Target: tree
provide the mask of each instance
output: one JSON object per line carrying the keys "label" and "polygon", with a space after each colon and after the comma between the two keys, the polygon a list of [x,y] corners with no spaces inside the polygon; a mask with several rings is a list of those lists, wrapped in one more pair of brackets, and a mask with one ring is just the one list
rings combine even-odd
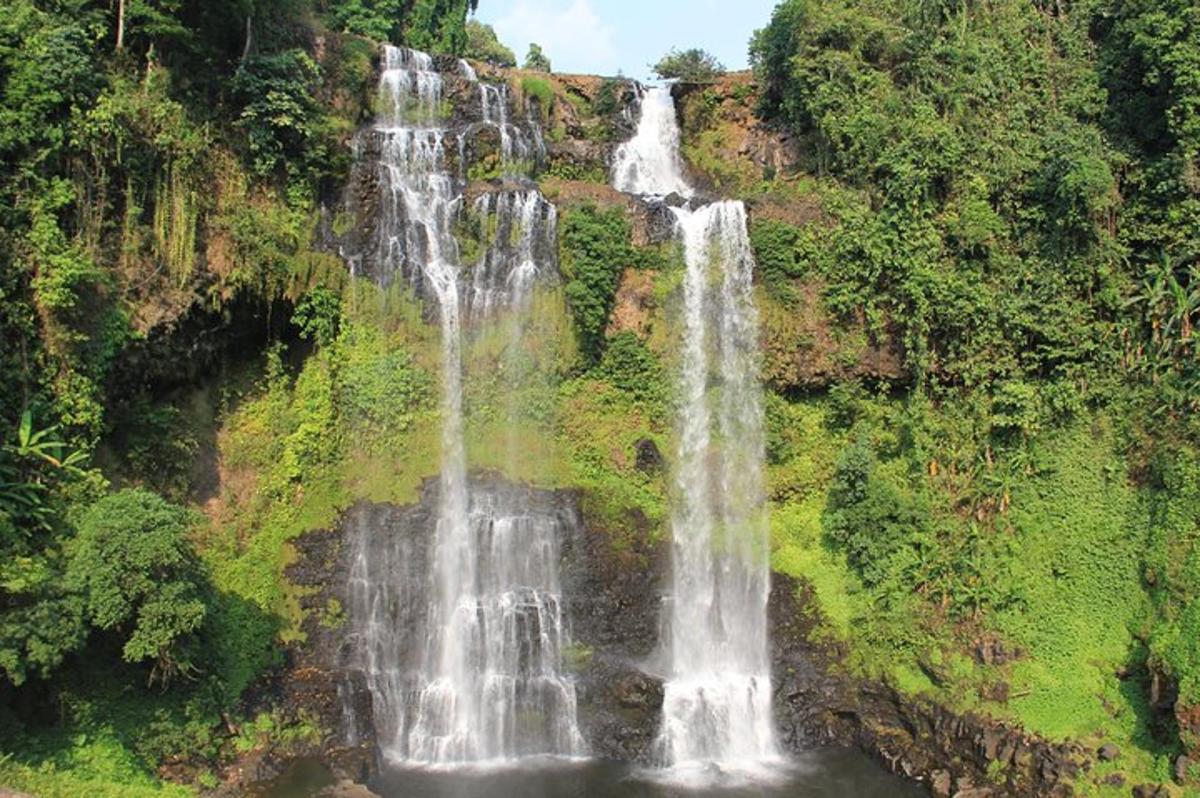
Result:
{"label": "tree", "polygon": [[115,49],[120,50],[124,49],[126,42],[131,36],[144,39],[147,47],[156,40],[174,38],[185,36],[187,32],[178,17],[182,4],[179,0],[117,0]]}
{"label": "tree", "polygon": [[531,43],[523,65],[525,69],[546,72],[552,72],[550,59],[545,55],[539,44]]}
{"label": "tree", "polygon": [[126,489],[95,502],[82,516],[70,555],[67,584],[81,595],[87,620],[99,629],[115,632],[123,638],[123,658],[129,662],[153,662],[149,681],[169,682],[172,677],[192,670],[186,644],[203,623],[207,613],[202,570],[186,536],[194,521],[192,512],[167,502],[156,494],[140,489]]}
{"label": "tree", "polygon": [[711,54],[699,48],[678,51],[673,48],[651,67],[660,79],[669,80],[678,80],[684,83],[704,83],[711,82],[726,72],[724,66]]}
{"label": "tree", "polygon": [[0,433],[0,672],[11,684],[19,686],[31,675],[48,676],[68,654],[78,649],[87,637],[80,600],[64,584],[61,551],[54,533],[63,482],[85,476],[79,466],[86,455],[58,439],[58,427],[35,428],[32,410],[23,411],[13,442],[7,443]]}
{"label": "tree", "polygon": [[461,54],[468,45],[467,21],[469,14],[475,10],[477,0],[333,0],[328,5],[334,24],[346,31],[385,41],[401,42],[417,49],[436,53]]}
{"label": "tree", "polygon": [[471,19],[466,23],[467,45],[463,55],[468,58],[486,62],[499,67],[511,68],[517,66],[517,62],[514,52],[499,41],[494,28],[490,25]]}

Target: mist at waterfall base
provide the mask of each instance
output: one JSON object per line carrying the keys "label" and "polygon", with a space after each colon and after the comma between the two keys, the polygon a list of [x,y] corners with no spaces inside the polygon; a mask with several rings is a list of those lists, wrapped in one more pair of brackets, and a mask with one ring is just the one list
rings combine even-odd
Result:
{"label": "mist at waterfall base", "polygon": [[[551,767],[534,760],[522,766],[499,769],[412,770],[386,769],[367,786],[382,798],[921,798],[926,792],[894,776],[860,752],[841,749],[823,749],[800,754],[769,783],[729,785],[716,783],[700,788],[689,788],[652,779],[646,771],[621,763],[602,762],[554,763]],[[308,760],[296,764],[268,789],[251,798],[315,798],[335,781],[321,762]]]}

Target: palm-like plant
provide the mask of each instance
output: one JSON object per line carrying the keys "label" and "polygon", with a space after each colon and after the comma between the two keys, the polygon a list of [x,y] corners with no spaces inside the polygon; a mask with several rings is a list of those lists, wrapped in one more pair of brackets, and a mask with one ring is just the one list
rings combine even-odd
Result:
{"label": "palm-like plant", "polygon": [[27,408],[22,414],[17,430],[15,443],[0,445],[0,512],[12,519],[24,519],[29,527],[49,528],[53,512],[47,501],[48,475],[42,466],[49,465],[53,471],[73,475],[81,473],[80,467],[87,457],[83,450],[71,448],[56,436],[60,428],[56,425],[39,430],[34,429],[32,412]]}
{"label": "palm-like plant", "polygon": [[1200,407],[1200,398],[1192,391],[1179,389],[1200,382],[1200,365],[1197,361],[1196,326],[1200,319],[1200,255],[1172,256],[1164,250],[1147,271],[1136,294],[1128,300],[1127,306],[1138,309],[1144,334],[1130,336],[1131,360],[1145,370],[1154,383],[1168,389],[1165,397],[1172,406]]}

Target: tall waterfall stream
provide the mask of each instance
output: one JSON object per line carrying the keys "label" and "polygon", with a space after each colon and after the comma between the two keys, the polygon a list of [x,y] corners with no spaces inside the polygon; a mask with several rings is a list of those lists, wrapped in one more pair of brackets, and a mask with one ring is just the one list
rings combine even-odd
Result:
{"label": "tall waterfall stream", "polygon": [[[762,477],[764,454],[763,411],[757,365],[758,323],[752,290],[753,260],[742,202],[723,201],[692,207],[690,202],[671,207],[686,260],[680,338],[678,443],[671,526],[673,548],[671,592],[667,599],[669,663],[659,744],[660,764],[680,770],[713,766],[737,771],[778,758],[771,708],[770,669],[767,650],[766,607],[769,590],[768,542]],[[689,201],[695,194],[683,176],[674,103],[667,88],[650,88],[643,97],[641,119],[635,137],[617,149],[613,171],[614,186],[621,191],[651,197],[674,195]]]}
{"label": "tall waterfall stream", "polygon": [[[393,762],[426,765],[509,761],[525,755],[582,755],[585,747],[577,726],[575,688],[561,666],[568,635],[563,619],[558,567],[562,519],[525,505],[518,492],[504,492],[468,481],[463,418],[463,339],[501,313],[518,314],[526,307],[535,281],[554,278],[554,209],[535,189],[484,194],[474,208],[498,234],[467,277],[451,227],[463,203],[459,180],[445,166],[448,131],[439,126],[443,82],[428,54],[390,46],[386,51],[379,91],[380,116],[372,134],[381,138],[380,179],[384,189],[377,234],[388,272],[429,287],[438,307],[442,341],[442,454],[438,510],[424,617],[416,618],[417,640],[405,640],[397,607],[411,613],[416,591],[408,584],[403,543],[361,527],[355,539],[350,590],[352,620],[362,668],[371,692],[376,735],[385,758]],[[508,121],[506,88],[479,84],[482,122],[499,129],[502,159],[508,163],[531,157],[529,136]],[[510,335],[519,335],[519,322],[504,323]]]}

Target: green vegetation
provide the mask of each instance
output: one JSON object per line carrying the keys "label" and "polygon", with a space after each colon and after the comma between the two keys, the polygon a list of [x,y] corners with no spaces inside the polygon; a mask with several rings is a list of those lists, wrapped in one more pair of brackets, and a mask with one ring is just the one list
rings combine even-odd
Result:
{"label": "green vegetation", "polygon": [[466,24],[467,43],[463,53],[464,57],[489,63],[498,67],[513,68],[517,66],[516,57],[512,50],[500,42],[492,26],[482,23],[475,19],[469,19]]}
{"label": "green vegetation", "polygon": [[[1169,780],[1176,755],[1200,748],[1200,582],[1200,19],[1193,1],[933,4],[913,0],[784,0],[751,44],[756,76],[728,75],[704,50],[671,51],[654,69],[682,86],[683,155],[712,191],[749,200],[770,387],[766,407],[774,568],[808,582],[826,635],[845,644],[848,668],[961,710],[990,713],[1052,738],[1118,744],[1127,783]],[[351,133],[370,116],[379,39],[512,67],[517,60],[488,27],[468,18],[472,0],[12,1],[0,21],[0,615],[0,783],[44,795],[184,795],[191,789],[161,783],[160,765],[204,787],[239,753],[320,739],[314,719],[263,707],[254,690],[305,632],[301,591],[286,579],[298,536],[330,528],[355,500],[411,503],[439,466],[439,331],[407,289],[355,282],[324,239],[354,226],[335,203],[349,173]],[[472,468],[578,493],[584,516],[625,555],[666,534],[668,470],[642,452],[673,452],[672,305],[681,279],[676,248],[634,245],[642,223],[603,190],[604,165],[591,155],[550,164],[466,163],[472,181],[528,172],[563,200],[557,234],[563,283],[537,289],[528,314],[472,328],[463,344],[467,451]],[[626,83],[560,79],[536,44],[512,87],[537,102],[550,139],[613,140]],[[456,230],[465,260],[475,264],[497,229],[468,211]],[[1127,795],[1099,781],[1118,766],[1106,763],[1079,778],[1079,795]],[[348,611],[334,600],[313,611],[323,629],[341,629]],[[1151,702],[1152,684],[1179,698],[1167,709]],[[567,657],[579,668],[592,653],[577,647]]]}
{"label": "green vegetation", "polygon": [[523,64],[524,69],[550,73],[552,71],[550,59],[544,53],[540,45],[531,42]]}
{"label": "green vegetation", "polygon": [[659,79],[668,80],[676,80],[683,83],[709,83],[724,74],[725,68],[713,55],[699,48],[693,48],[681,51],[672,49],[651,67]]}
{"label": "green vegetation", "polygon": [[380,41],[402,42],[419,50],[460,54],[469,46],[470,36],[467,17],[477,7],[477,0],[337,0],[328,4],[330,18],[339,29]]}
{"label": "green vegetation", "polygon": [[[220,764],[236,751],[224,730],[241,721],[243,692],[279,655],[278,637],[291,632],[296,609],[282,581],[286,537],[333,521],[342,475],[299,481],[294,470],[340,463],[328,390],[376,395],[350,403],[356,411],[401,412],[373,434],[397,436],[426,402],[421,368],[401,353],[383,366],[343,313],[344,264],[318,248],[319,207],[345,183],[351,161],[348,137],[368,117],[378,43],[354,35],[366,32],[441,52],[461,52],[470,0],[389,3],[352,0],[239,0],[115,3],[96,0],[15,0],[0,19],[0,423],[0,775],[0,783],[44,795],[178,795],[190,791],[160,785],[156,770],[165,760]],[[233,431],[246,408],[235,395],[266,342],[299,333],[330,357],[357,357],[385,376],[348,369],[346,383],[315,367],[292,388],[278,357],[267,381],[272,405],[251,418],[291,424],[261,493],[238,519],[193,513],[206,456],[250,457]],[[285,719],[273,740],[291,740],[300,721]]]}
{"label": "green vegetation", "polygon": [[538,107],[543,118],[548,118],[554,104],[554,91],[547,79],[531,76],[524,76],[521,80],[521,93],[524,98],[535,98],[538,102]]}
{"label": "green vegetation", "polygon": [[153,661],[150,680],[168,683],[174,676],[187,675],[196,667],[186,645],[203,623],[208,609],[202,597],[202,574],[186,535],[195,520],[186,509],[171,505],[148,490],[132,489],[109,495],[88,508],[79,520],[77,536],[71,546],[67,580],[79,592],[88,621],[100,630],[119,632],[123,638],[122,655],[127,662]]}
{"label": "green vegetation", "polygon": [[616,290],[623,270],[635,265],[636,255],[630,243],[629,219],[621,208],[603,209],[588,205],[564,214],[560,224],[560,256],[564,274],[567,278],[566,297],[573,317],[581,351],[594,361],[599,358],[604,344],[604,333],[615,298]]}
{"label": "green vegetation", "polygon": [[[769,404],[776,567],[809,579],[833,634],[850,641],[854,667],[960,708],[982,709],[1052,738],[1117,742],[1126,753],[1120,770],[1142,781],[1166,781],[1175,755],[1197,744],[1180,720],[1198,704],[1195,612],[1197,547],[1195,382],[1197,204],[1195,112],[1200,96],[1200,19],[1182,4],[1090,2],[1062,13],[1024,2],[938,8],[902,0],[824,3],[786,0],[752,42],[761,115],[796,138],[799,160],[788,174],[739,172],[721,161],[741,99],[725,87],[688,96],[685,153],[693,165],[746,198],[789,210],[754,220],[750,234],[764,282],[767,319],[794,314],[827,319],[812,352],[860,329],[871,347],[895,344],[901,360],[885,380],[836,375],[817,399],[774,398]],[[1165,676],[1181,688],[1172,715],[1150,706],[1150,683]],[[981,641],[994,641],[1016,655],[999,665],[978,658]],[[780,391],[812,387],[802,371],[777,371]],[[1094,775],[1080,780],[1082,794],[1119,794]],[[807,428],[806,445],[793,444],[792,425]],[[1003,681],[1009,698],[996,701],[990,686]]]}

